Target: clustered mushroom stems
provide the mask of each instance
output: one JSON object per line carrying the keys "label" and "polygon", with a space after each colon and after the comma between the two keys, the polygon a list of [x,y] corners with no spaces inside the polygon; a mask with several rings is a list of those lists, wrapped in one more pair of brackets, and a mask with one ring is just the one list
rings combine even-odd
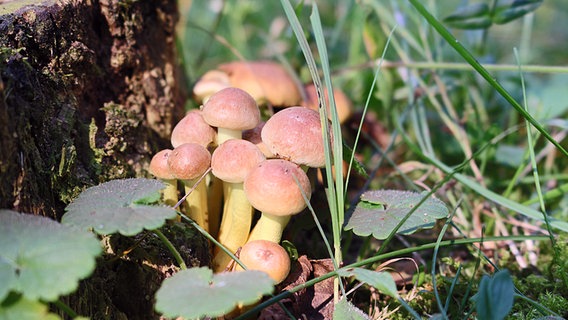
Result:
{"label": "clustered mushroom stems", "polygon": [[[178,174],[150,172],[169,186],[164,191],[164,201],[171,206],[177,202],[177,180],[182,181],[188,194],[186,201],[188,215],[232,252],[236,253],[242,248],[245,252],[244,260],[248,259],[249,251],[261,256],[272,257],[271,249],[257,249],[260,243],[272,243],[279,247],[284,229],[293,215],[305,210],[313,187],[306,173],[309,167],[319,168],[325,165],[322,131],[317,99],[313,85],[300,86],[293,80],[286,79],[286,71],[276,63],[265,61],[253,62],[234,62],[221,65],[215,70],[206,73],[194,86],[194,96],[203,103],[200,109],[191,110],[174,129],[172,136],[173,150],[163,151],[161,158],[171,159],[180,144],[198,144],[207,150],[211,174],[191,191],[198,177],[188,177]],[[225,146],[243,140],[244,130],[256,132],[255,151],[256,163],[248,166],[246,175],[236,180],[224,176],[217,167],[216,152]],[[221,250],[215,247],[212,265],[217,273],[228,269],[231,265],[231,258]],[[272,106],[286,107],[262,122],[258,105],[265,103]],[[341,122],[350,115],[350,104],[343,93],[334,91],[336,102],[346,100],[346,108],[337,104],[337,110],[347,110]],[[240,156],[240,152],[230,151],[228,160],[219,161],[236,170],[240,166],[230,161]],[[254,208],[262,213],[251,231]],[[267,269],[266,266],[251,269]],[[250,251],[247,246],[257,248]],[[284,280],[275,278],[276,283]],[[270,274],[270,270],[262,270]]]}

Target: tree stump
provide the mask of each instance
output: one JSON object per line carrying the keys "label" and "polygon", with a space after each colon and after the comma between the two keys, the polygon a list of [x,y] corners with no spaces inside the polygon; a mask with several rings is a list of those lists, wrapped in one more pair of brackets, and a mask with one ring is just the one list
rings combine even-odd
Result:
{"label": "tree stump", "polygon": [[94,185],[111,179],[145,175],[150,159],[156,151],[169,145],[168,140],[172,126],[183,114],[183,104],[186,96],[176,58],[174,31],[178,15],[175,0],[144,0],[130,1],[108,0],[35,0],[0,0],[0,207],[59,219],[66,204],[86,186]]}
{"label": "tree stump", "polygon": [[[66,205],[87,187],[112,179],[148,176],[147,168],[153,155],[159,150],[170,146],[169,137],[173,124],[183,116],[186,93],[182,74],[177,64],[174,27],[178,18],[176,0],[0,0],[0,207],[60,219]],[[153,310],[153,295],[163,280],[177,269],[171,255],[151,232],[144,232],[133,239],[115,235],[103,238],[106,252],[91,277],[81,282],[77,293],[61,298],[80,314],[97,319],[159,319]],[[169,224],[163,231],[179,250],[188,266],[205,265],[210,261],[208,244],[200,234],[187,226]]]}

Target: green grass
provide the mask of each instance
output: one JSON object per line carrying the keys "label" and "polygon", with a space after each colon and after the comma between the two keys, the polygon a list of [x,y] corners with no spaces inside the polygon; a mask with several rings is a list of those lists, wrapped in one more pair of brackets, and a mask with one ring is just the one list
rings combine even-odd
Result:
{"label": "green grass", "polygon": [[[367,113],[369,120],[362,125],[356,117],[341,127],[333,120],[332,133],[341,138],[328,145],[327,168],[343,159],[343,143],[352,148],[369,176],[350,171],[347,183],[327,175],[327,197],[329,212],[313,212],[324,236],[331,239],[331,255],[322,238],[306,237],[306,231],[298,227],[292,240],[301,254],[311,254],[310,258],[333,258],[335,265],[376,267],[382,262],[399,257],[411,257],[427,270],[423,283],[408,287],[404,297],[411,307],[422,316],[435,313],[453,319],[473,317],[476,307],[469,299],[476,292],[481,276],[506,267],[513,274],[518,296],[508,319],[522,319],[528,315],[553,314],[564,316],[566,300],[560,299],[568,290],[564,261],[568,254],[558,238],[568,232],[567,161],[566,142],[568,106],[564,84],[568,79],[564,43],[568,43],[568,34],[553,21],[566,21],[568,10],[561,0],[547,1],[532,14],[482,30],[462,30],[449,28],[441,19],[465,5],[463,1],[387,1],[343,1],[317,2],[317,8],[297,2],[257,1],[214,2],[224,6],[217,12],[210,2],[194,1],[185,19],[187,23],[180,44],[185,69],[190,82],[219,63],[241,59],[269,59],[285,62],[303,82],[313,81],[321,87],[340,87],[353,100],[356,114]],[[452,213],[452,220],[433,231],[402,237],[395,234],[384,243],[371,238],[365,239],[340,230],[358,196],[364,190],[385,188],[431,192],[447,203]],[[379,318],[379,307],[391,310],[399,304],[391,299],[364,294],[372,289],[363,285],[348,297],[354,304]],[[261,308],[307,286],[338,275],[332,272],[272,298],[257,307]],[[546,289],[548,295],[534,296],[528,280]],[[341,292],[336,286],[336,298],[356,285],[349,282]],[[379,126],[384,127],[384,142],[376,140]],[[526,270],[533,270],[539,280],[529,279]],[[452,245],[442,237],[454,239],[465,246]],[[462,257],[453,266],[449,261],[455,256]]]}

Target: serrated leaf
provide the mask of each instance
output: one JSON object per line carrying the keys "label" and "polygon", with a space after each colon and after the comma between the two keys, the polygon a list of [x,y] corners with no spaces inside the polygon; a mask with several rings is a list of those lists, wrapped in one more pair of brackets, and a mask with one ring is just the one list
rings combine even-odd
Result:
{"label": "serrated leaf", "polygon": [[[366,192],[361,196],[361,200],[356,207],[345,228],[347,230],[353,230],[354,233],[361,236],[368,236],[372,234],[377,239],[386,239],[391,232],[395,229],[398,224],[422,199],[426,195],[419,193],[407,191],[391,190],[375,190]],[[427,198],[412,214],[404,223],[397,233],[408,234],[414,233],[419,229],[432,228],[436,220],[447,217],[449,212],[445,204],[441,201],[435,198]]]}
{"label": "serrated leaf", "polygon": [[20,293],[25,297],[32,300],[40,299],[48,301],[55,301],[61,295],[73,292],[77,287],[79,280],[84,278],[91,274],[95,266],[95,257],[100,254],[102,250],[98,240],[91,234],[61,224],[48,218],[26,214],[22,214],[8,210],[0,210],[0,301],[11,291]]}
{"label": "serrated leaf", "polygon": [[450,26],[454,28],[463,29],[485,29],[491,26],[492,22],[490,14],[490,10],[488,5],[484,3],[479,3],[477,4],[473,4],[463,7],[461,7],[453,13],[445,18],[443,21]]}
{"label": "serrated leaf", "polygon": [[12,301],[3,301],[0,305],[0,319],[7,320],[57,320],[62,319],[57,315],[49,312],[49,308],[44,304],[35,300],[30,300],[20,297]]}
{"label": "serrated leaf", "polygon": [[513,305],[514,297],[514,286],[512,278],[507,270],[502,270],[495,273],[493,277],[484,276],[480,283],[478,293],[471,298],[476,302],[476,308],[478,319],[503,319],[508,315]]}
{"label": "serrated leaf", "polygon": [[159,193],[165,186],[161,181],[154,179],[135,178],[131,179],[113,180],[90,188],[81,193],[77,199],[67,206],[65,214],[62,219],[62,223],[86,229],[92,229],[99,234],[105,235],[117,232],[123,235],[130,236],[140,233],[143,229],[152,230],[161,227],[167,219],[173,219],[176,215],[175,209],[161,205],[148,205],[159,199]]}
{"label": "serrated leaf", "polygon": [[523,16],[528,13],[534,11],[542,4],[543,0],[511,0],[506,3],[500,2],[496,8],[494,12],[493,18],[493,22],[497,24],[504,24]]}
{"label": "serrated leaf", "polygon": [[387,272],[379,272],[362,268],[350,268],[346,270],[338,269],[338,274],[343,277],[349,277],[354,276],[358,280],[367,284],[377,289],[381,292],[395,298],[399,297],[397,289],[396,284],[391,274]]}
{"label": "serrated leaf", "polygon": [[224,272],[213,275],[212,269],[203,268],[192,268],[181,271],[164,281],[156,294],[156,310],[165,316],[172,318],[181,317],[191,319],[206,317],[215,317],[223,315],[229,312],[239,305],[247,305],[257,302],[263,295],[270,294],[274,288],[274,282],[266,273],[259,271]]}
{"label": "serrated leaf", "polygon": [[334,307],[333,320],[367,320],[371,318],[361,310],[348,301],[343,297]]}

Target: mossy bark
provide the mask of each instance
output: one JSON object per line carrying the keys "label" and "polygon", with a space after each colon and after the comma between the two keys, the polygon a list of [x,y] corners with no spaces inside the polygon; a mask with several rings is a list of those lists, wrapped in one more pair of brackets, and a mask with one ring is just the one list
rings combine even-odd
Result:
{"label": "mossy bark", "polygon": [[65,205],[84,188],[110,179],[145,175],[150,158],[158,149],[168,146],[168,137],[173,123],[182,116],[185,95],[176,63],[174,33],[177,16],[175,0],[130,0],[39,1],[17,0],[0,5],[0,174],[0,206],[59,219]]}
{"label": "mossy bark", "polygon": [[[115,178],[148,176],[147,168],[151,158],[158,150],[169,146],[169,136],[173,124],[183,116],[186,95],[182,76],[177,65],[174,32],[178,15],[175,0],[14,0],[0,3],[0,207],[60,219],[67,204],[85,188]],[[151,232],[146,232],[133,239],[113,235],[93,275],[82,282],[77,292],[62,299],[83,315],[98,318],[158,319],[153,310],[153,295],[163,279],[177,269],[170,254]],[[169,224],[163,231],[180,251],[188,266],[205,265],[210,261],[208,242],[191,228]]]}

